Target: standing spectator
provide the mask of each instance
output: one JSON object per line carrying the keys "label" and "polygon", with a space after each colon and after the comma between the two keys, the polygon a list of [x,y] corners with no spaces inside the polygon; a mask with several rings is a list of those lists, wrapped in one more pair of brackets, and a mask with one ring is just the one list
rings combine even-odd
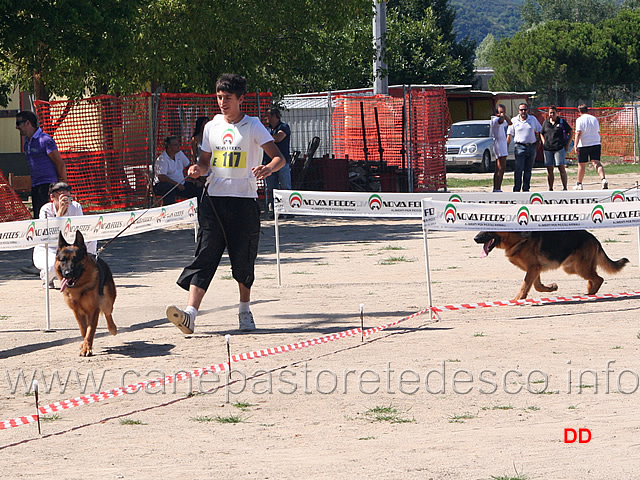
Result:
{"label": "standing spectator", "polygon": [[[71,187],[65,182],[59,182],[52,185],[49,190],[49,194],[50,202],[45,204],[41,209],[39,213],[39,218],[82,216],[83,212],[81,205],[73,199],[71,192]],[[42,280],[42,284],[43,288],[47,288],[47,272],[46,268],[48,265],[48,270],[49,288],[54,288],[55,270],[55,263],[57,248],[57,244],[51,245],[46,250],[44,244],[40,244],[34,247],[33,258],[34,265],[39,269],[39,274]],[[87,241],[86,245],[88,253],[95,255],[97,250],[97,241]]]}
{"label": "standing spectator", "polygon": [[[264,179],[282,167],[285,162],[272,137],[258,118],[247,116],[240,111],[240,107],[245,98],[247,83],[244,77],[234,74],[223,74],[216,82],[217,101],[222,113],[217,115],[205,126],[199,163],[189,167],[188,174],[194,179],[212,169],[206,191],[198,209],[199,228],[194,260],[183,271],[177,281],[178,285],[188,291],[187,306],[184,310],[170,304],[166,310],[167,318],[185,334],[193,333],[198,310],[226,248],[231,264],[233,278],[237,281],[239,290],[239,307],[238,311],[239,329],[243,331],[255,330],[255,325],[250,306],[251,289],[255,276],[254,271],[260,233],[259,209],[257,203],[257,180]],[[267,165],[261,165],[262,150],[273,159]]]}
{"label": "standing spectator", "polygon": [[501,192],[501,186],[506,168],[506,162],[508,154],[508,148],[506,134],[506,127],[512,124],[511,118],[506,113],[506,108],[504,104],[498,104],[496,107],[496,115],[491,117],[490,129],[493,140],[493,147],[496,160],[496,165],[493,180],[493,192]]}
{"label": "standing spectator", "polygon": [[[159,197],[166,196],[163,201],[163,205],[169,205],[176,202],[176,197],[185,198],[199,197],[201,189],[195,185],[191,178],[185,179],[183,171],[191,164],[186,155],[180,149],[180,144],[177,136],[167,136],[164,142],[165,150],[156,160],[155,167],[154,192]],[[177,185],[176,190],[170,191]]]}
{"label": "standing spectator", "polygon": [[[38,127],[38,119],[32,111],[20,111],[16,116],[16,128],[25,139],[24,150],[29,166],[32,185],[31,192],[33,215],[35,219],[39,218],[40,209],[49,201],[49,186],[59,181],[67,182],[66,166],[53,139]],[[39,275],[41,271],[33,265],[19,268],[25,273]]]}
{"label": "standing spectator", "polygon": [[541,136],[543,142],[544,156],[544,162],[547,169],[547,176],[549,191],[553,191],[554,179],[554,166],[558,168],[563,187],[563,191],[567,191],[566,154],[571,138],[572,129],[568,123],[562,118],[558,116],[557,106],[551,105],[548,111],[548,118],[543,122]]}
{"label": "standing spectator", "polygon": [[602,189],[608,189],[608,182],[605,176],[604,169],[600,161],[601,155],[601,140],[599,132],[599,122],[597,118],[587,113],[588,109],[585,104],[581,104],[577,107],[580,114],[576,121],[574,147],[578,157],[578,163],[577,182],[574,188],[576,190],[583,190],[583,181],[586,171],[586,164],[590,159],[601,179]]}
{"label": "standing spectator", "polygon": [[[280,189],[289,190],[292,188],[290,162],[291,162],[290,149],[291,131],[289,125],[281,120],[281,112],[276,108],[272,108],[266,113],[267,123],[267,128],[286,163],[282,168],[265,179],[266,186],[265,190],[268,210],[273,214],[273,189]],[[268,164],[272,159],[265,153],[263,156],[263,164]]]}
{"label": "standing spectator", "polygon": [[537,147],[540,137],[541,125],[535,117],[528,115],[528,105],[522,102],[519,106],[519,114],[516,118],[512,119],[512,125],[509,126],[507,132],[507,146],[513,138],[515,145],[514,149],[515,157],[514,183],[513,192],[523,191],[527,193],[530,189],[530,181],[533,167],[536,157]]}
{"label": "standing spectator", "polygon": [[205,116],[197,117],[194,132],[191,138],[191,142],[190,142],[192,154],[193,163],[198,163],[201,151],[202,139],[203,131],[206,124],[209,120],[209,117]]}

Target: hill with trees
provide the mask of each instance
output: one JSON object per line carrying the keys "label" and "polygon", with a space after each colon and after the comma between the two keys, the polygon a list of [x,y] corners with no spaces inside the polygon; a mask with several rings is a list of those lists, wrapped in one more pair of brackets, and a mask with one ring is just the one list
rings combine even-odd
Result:
{"label": "hill with trees", "polygon": [[450,0],[451,5],[455,7],[457,12],[454,24],[454,29],[458,39],[463,39],[468,35],[470,39],[475,41],[478,46],[487,34],[491,33],[496,39],[513,36],[520,28],[522,23],[520,9],[525,0]]}

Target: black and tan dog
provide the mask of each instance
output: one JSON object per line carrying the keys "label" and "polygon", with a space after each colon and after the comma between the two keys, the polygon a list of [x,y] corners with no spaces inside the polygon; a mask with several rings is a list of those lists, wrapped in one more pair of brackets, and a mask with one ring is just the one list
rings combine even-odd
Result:
{"label": "black and tan dog", "polygon": [[515,300],[525,299],[532,285],[538,292],[552,292],[558,289],[557,284],[543,285],[540,279],[540,272],[561,267],[569,274],[576,274],[587,280],[587,294],[592,295],[598,291],[604,280],[595,272],[598,266],[608,273],[617,273],[629,262],[626,257],[614,262],[607,256],[598,240],[590,233],[584,230],[571,230],[569,231],[507,232],[480,232],[474,239],[476,243],[483,244],[483,251],[486,256],[495,247],[504,249],[509,261],[527,273]]}
{"label": "black and tan dog", "polygon": [[81,347],[80,356],[91,356],[94,337],[96,332],[99,314],[103,313],[106,319],[109,332],[115,336],[117,332],[117,328],[113,321],[112,314],[113,306],[116,296],[116,289],[111,270],[103,260],[88,254],[84,239],[80,231],[76,231],[75,242],[70,246],[60,232],[55,265],[55,270],[61,282],[61,291],[64,295],[65,301],[74,313],[84,340]]}

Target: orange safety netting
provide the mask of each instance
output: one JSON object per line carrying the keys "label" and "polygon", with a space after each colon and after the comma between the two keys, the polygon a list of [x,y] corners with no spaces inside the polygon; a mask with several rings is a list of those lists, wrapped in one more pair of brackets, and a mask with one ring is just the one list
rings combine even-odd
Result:
{"label": "orange safety netting", "polygon": [[332,118],[332,136],[334,155],[340,158],[347,158],[353,162],[379,162],[385,168],[408,169],[413,172],[413,191],[434,191],[446,187],[445,158],[445,136],[450,120],[444,89],[436,89],[424,91],[410,91],[404,99],[380,95],[372,96],[342,95],[335,97],[336,104]]}
{"label": "orange safety netting", "polygon": [[53,137],[66,164],[68,181],[73,187],[74,195],[82,205],[85,212],[140,207],[147,205],[149,178],[150,148],[150,93],[126,96],[100,96],[74,101],[69,100],[48,102],[36,101],[35,105],[41,128]]}
{"label": "orange safety netting", "polygon": [[[589,108],[588,112],[599,120],[602,151],[601,152],[602,157],[616,157],[626,162],[631,162],[635,161],[634,148],[635,137],[634,112],[634,107],[622,107],[618,108]],[[573,130],[572,140],[574,136],[576,120],[580,115],[577,108],[567,107],[557,107],[559,116],[567,121]],[[535,113],[541,124],[548,116],[548,107],[538,107]],[[573,149],[566,154],[568,158],[576,159],[575,151]]]}
{"label": "orange safety netting", "polygon": [[0,172],[0,223],[13,221],[28,220],[32,218],[30,213],[14,190],[11,187],[1,171]]}
{"label": "orange safety netting", "polygon": [[[169,93],[161,93],[158,97],[157,109],[156,140],[156,157],[164,150],[163,142],[166,137],[172,135],[180,138],[182,151],[193,161],[190,142],[193,135],[197,117],[205,116],[211,119],[220,112],[215,94]],[[254,117],[263,118],[267,110],[273,106],[272,94],[268,92],[247,93],[241,106],[241,112]]]}

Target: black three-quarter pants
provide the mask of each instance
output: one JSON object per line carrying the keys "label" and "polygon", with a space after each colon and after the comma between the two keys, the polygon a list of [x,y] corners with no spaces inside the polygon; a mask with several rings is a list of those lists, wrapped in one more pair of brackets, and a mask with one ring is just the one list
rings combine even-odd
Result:
{"label": "black three-quarter pants", "polygon": [[187,291],[190,285],[194,285],[207,291],[225,250],[227,250],[231,264],[233,278],[238,282],[243,284],[250,289],[254,281],[254,268],[257,255],[260,231],[259,208],[255,199],[235,197],[215,197],[205,195],[199,204],[198,214],[199,228],[194,261],[184,269],[176,283]]}

